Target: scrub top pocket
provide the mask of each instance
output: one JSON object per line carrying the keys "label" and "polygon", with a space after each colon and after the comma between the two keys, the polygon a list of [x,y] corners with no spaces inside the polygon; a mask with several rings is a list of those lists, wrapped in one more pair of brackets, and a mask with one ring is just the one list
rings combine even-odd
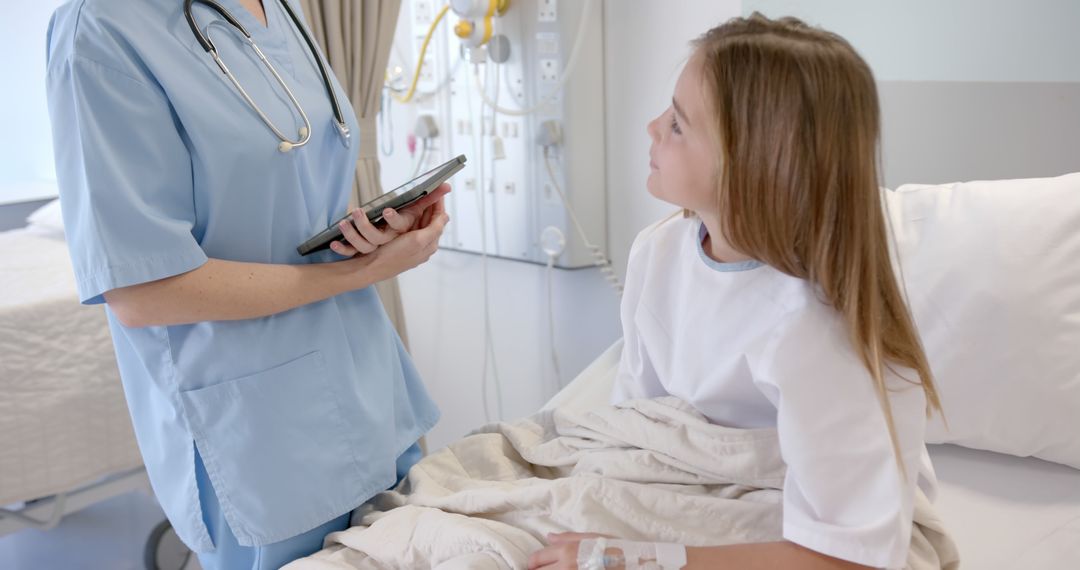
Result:
{"label": "scrub top pocket", "polygon": [[[353,491],[365,486],[357,479],[360,472],[355,452],[347,444],[344,423],[321,352],[314,351],[270,369],[207,387],[181,392],[181,398],[190,418],[193,435],[226,519],[240,543],[265,543],[284,539],[338,516],[342,504],[351,504]],[[260,521],[281,512],[294,513],[295,519],[283,536],[263,536],[252,529],[261,528]]]}

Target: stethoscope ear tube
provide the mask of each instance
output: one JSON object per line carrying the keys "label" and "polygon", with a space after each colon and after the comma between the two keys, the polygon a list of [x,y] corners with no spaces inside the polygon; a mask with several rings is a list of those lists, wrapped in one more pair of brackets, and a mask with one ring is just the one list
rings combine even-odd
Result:
{"label": "stethoscope ear tube", "polygon": [[331,103],[336,123],[343,140],[347,145],[351,135],[344,119],[344,115],[341,109],[335,92],[327,70],[312,39],[306,30],[301,24],[300,20],[288,1],[281,1],[282,5],[291,18],[307,44],[312,55],[316,61],[318,68],[323,79],[324,85]]}
{"label": "stethoscope ear tube", "polygon": [[[283,153],[304,145],[310,140],[311,132],[310,120],[294,94],[246,29],[229,11],[213,0],[184,0],[184,15],[194,36],[206,52],[210,54],[216,64],[259,118],[281,141],[277,149]],[[196,1],[215,11],[230,24],[240,31],[249,45],[286,94],[303,120],[304,126],[299,129],[299,138],[295,140],[289,139],[274,125],[243,87],[221,59],[213,42],[199,27],[194,17],[192,8]],[[313,41],[287,0],[279,0],[300,33],[315,59],[333,110],[335,125],[339,132],[343,145],[350,146],[351,134],[338,101],[331,78]]]}
{"label": "stethoscope ear tube", "polygon": [[213,0],[185,0],[184,9],[185,17],[194,36],[206,52],[216,53],[216,49],[212,42],[203,34],[194,18],[192,7],[196,1],[214,10],[232,25],[236,27],[250,42],[251,35],[242,24],[233,17],[231,13],[219,4]]}

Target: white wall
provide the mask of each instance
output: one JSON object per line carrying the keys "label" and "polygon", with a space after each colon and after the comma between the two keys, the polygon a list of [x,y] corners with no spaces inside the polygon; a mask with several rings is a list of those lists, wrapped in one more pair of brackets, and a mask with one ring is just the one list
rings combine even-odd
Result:
{"label": "white wall", "polygon": [[647,123],[665,110],[670,103],[675,83],[689,52],[688,43],[711,27],[740,14],[741,4],[738,0],[606,0],[605,7],[608,171],[610,254],[620,274],[624,274],[627,255],[636,233],[650,223],[672,212],[675,208],[652,197],[646,190],[645,183],[649,171]]}
{"label": "white wall", "polygon": [[16,203],[26,200],[36,200],[56,195],[51,136],[45,90],[46,31],[52,12],[61,4],[61,0],[3,0],[4,17],[0,17],[0,37],[4,38],[5,47],[0,53],[0,68],[4,74],[4,87],[0,89],[0,122],[3,126],[5,135],[0,140],[0,204]]}
{"label": "white wall", "polygon": [[744,0],[743,14],[757,10],[771,17],[792,15],[844,36],[867,61],[878,80],[882,114],[882,149],[885,185],[893,188],[906,183],[942,183],[960,180],[1044,177],[1080,171],[1080,74],[1080,35],[1075,32],[1080,20],[1080,3],[1073,0],[949,0],[909,0],[905,1],[825,0],[804,3],[793,0]]}
{"label": "white wall", "polygon": [[1073,82],[1080,81],[1080,35],[1076,32],[1080,21],[1080,3],[1073,0],[901,0],[881,1],[853,0],[744,0],[743,13],[758,11],[770,17],[791,15],[839,34],[851,42],[872,67],[879,81]]}
{"label": "white wall", "polygon": [[[621,275],[625,270],[625,259],[634,236],[643,227],[673,210],[651,197],[644,188],[648,170],[646,123],[666,107],[690,40],[714,24],[740,13],[738,0],[605,0],[606,120],[609,232],[610,254]],[[481,261],[478,256],[443,250],[424,266],[406,274],[401,279],[412,353],[427,385],[443,411],[443,419],[429,436],[429,445],[436,449],[484,423],[480,384],[483,342]],[[493,338],[508,420],[534,411],[555,391],[548,339],[545,267],[494,259],[489,261]],[[555,319],[563,381],[568,381],[620,335],[617,299],[596,270],[555,271]],[[384,185],[391,186],[408,177],[411,169],[404,138],[414,119],[408,107],[394,103],[393,107],[395,155],[382,157]],[[563,2],[561,9],[572,9],[575,3]]]}

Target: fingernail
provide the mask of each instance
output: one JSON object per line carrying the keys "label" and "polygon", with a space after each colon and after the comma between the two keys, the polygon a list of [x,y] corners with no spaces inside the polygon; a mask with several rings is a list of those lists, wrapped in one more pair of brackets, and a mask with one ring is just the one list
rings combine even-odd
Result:
{"label": "fingernail", "polygon": [[384,209],[383,216],[386,217],[393,217],[397,215],[397,212],[394,210],[389,208],[385,210]]}

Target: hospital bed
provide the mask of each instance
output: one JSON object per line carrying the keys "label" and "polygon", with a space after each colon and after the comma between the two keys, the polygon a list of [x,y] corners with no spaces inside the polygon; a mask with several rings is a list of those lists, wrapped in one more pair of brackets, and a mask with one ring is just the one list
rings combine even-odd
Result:
{"label": "hospital bed", "polygon": [[[67,248],[61,231],[34,225],[0,233],[0,371],[0,536],[29,528],[51,530],[66,515],[109,498],[135,490],[151,491],[137,448],[118,373],[106,317],[101,306],[82,306],[78,301]],[[169,539],[164,527],[153,530],[146,549],[148,559],[155,559],[160,541]]]}
{"label": "hospital bed", "polygon": [[[974,570],[1055,570],[1080,569],[1080,470],[1031,458],[1024,458],[948,445],[930,445],[930,453],[939,481],[939,493],[935,503],[959,547],[962,568]],[[546,404],[544,409],[559,406],[583,409],[607,404],[612,387],[622,346],[621,340],[610,348],[584,370],[580,375]]]}

